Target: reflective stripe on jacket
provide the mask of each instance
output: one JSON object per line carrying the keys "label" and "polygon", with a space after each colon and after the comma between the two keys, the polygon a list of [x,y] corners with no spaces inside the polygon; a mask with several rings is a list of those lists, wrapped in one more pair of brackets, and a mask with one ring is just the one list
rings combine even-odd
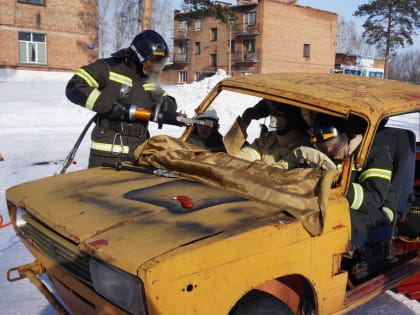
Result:
{"label": "reflective stripe on jacket", "polygon": [[[69,81],[66,87],[66,96],[72,102],[98,113],[98,119],[91,135],[92,142],[91,147],[90,165],[101,165],[105,158],[121,158],[122,160],[131,158],[135,148],[150,137],[148,130],[148,121],[139,120],[127,122],[125,117],[111,115],[114,105],[118,103],[125,107],[133,104],[152,111],[156,105],[166,93],[161,87],[156,79],[152,79],[143,73],[136,63],[128,58],[112,58],[100,59],[90,64],[81,67]],[[92,153],[101,156],[98,163],[93,163]]]}
{"label": "reflective stripe on jacket", "polygon": [[391,185],[392,171],[392,160],[387,146],[377,145],[378,146],[373,145],[367,157],[366,166],[362,169],[357,171],[353,170],[352,176],[353,182],[350,186],[346,196],[350,204],[351,209],[366,213],[376,209],[381,209],[388,194]]}
{"label": "reflective stripe on jacket", "polygon": [[157,80],[153,80],[147,76],[138,71],[138,66],[129,60],[125,63],[124,59],[109,58],[107,59],[100,59],[91,64],[81,67],[70,80],[66,87],[66,94],[69,100],[77,104],[102,114],[107,113],[111,111],[115,103],[120,103],[124,105],[129,105],[134,104],[146,108],[154,108],[161,97],[168,94],[161,88]]}
{"label": "reflective stripe on jacket", "polygon": [[117,155],[118,154],[128,154],[129,152],[129,147],[125,145],[115,144],[102,143],[100,142],[92,141],[91,144],[91,149],[94,150],[98,151],[107,152]]}

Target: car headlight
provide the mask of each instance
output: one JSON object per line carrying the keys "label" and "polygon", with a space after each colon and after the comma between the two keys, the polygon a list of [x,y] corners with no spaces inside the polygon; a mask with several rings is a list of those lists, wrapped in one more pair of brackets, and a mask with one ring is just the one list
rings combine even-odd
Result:
{"label": "car headlight", "polygon": [[24,216],[28,215],[27,211],[24,208],[18,207],[16,211],[16,226],[17,228],[21,228],[25,226],[27,223],[27,222],[24,218]]}
{"label": "car headlight", "polygon": [[141,315],[146,315],[143,287],[142,282],[136,277],[130,274],[92,258],[90,258],[89,265],[90,271],[95,291],[102,296],[123,309],[132,314]]}

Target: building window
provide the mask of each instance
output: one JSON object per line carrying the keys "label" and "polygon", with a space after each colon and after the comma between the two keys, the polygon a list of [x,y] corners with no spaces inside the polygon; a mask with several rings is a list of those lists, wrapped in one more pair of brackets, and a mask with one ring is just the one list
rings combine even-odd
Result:
{"label": "building window", "polygon": [[180,42],[178,46],[178,52],[179,54],[183,54],[185,55],[187,54],[187,50],[188,46],[186,42]]}
{"label": "building window", "polygon": [[178,83],[186,83],[187,81],[187,72],[185,71],[179,71],[178,74]]}
{"label": "building window", "polygon": [[45,1],[43,0],[18,0],[18,3],[26,3],[30,4],[43,5],[45,4]]}
{"label": "building window", "polygon": [[19,32],[19,62],[23,63],[46,64],[46,38],[45,34],[34,33],[24,32]]}
{"label": "building window", "polygon": [[211,41],[216,41],[217,39],[217,28],[211,28]]}
{"label": "building window", "polygon": [[187,31],[188,27],[188,23],[187,20],[183,20],[179,22],[179,31]]}
{"label": "building window", "polygon": [[383,72],[377,71],[370,71],[369,73],[369,77],[379,78],[382,79],[383,77]]}
{"label": "building window", "polygon": [[195,31],[197,31],[201,30],[201,28],[202,20],[200,19],[196,19],[195,22]]}
{"label": "building window", "polygon": [[255,48],[255,39],[245,39],[244,42],[244,49],[245,53],[255,53],[256,49]]}
{"label": "building window", "polygon": [[217,54],[211,54],[210,57],[210,65],[213,66],[217,66]]}
{"label": "building window", "polygon": [[194,52],[196,55],[200,55],[201,51],[201,46],[200,42],[195,42],[194,48]]}
{"label": "building window", "polygon": [[310,44],[304,44],[303,47],[303,57],[305,58],[309,58],[310,56]]}
{"label": "building window", "polygon": [[[229,46],[230,48],[230,52],[232,55],[235,51],[235,40],[231,40],[229,44],[229,40],[228,43],[228,48]],[[228,49],[229,52],[229,48]]]}
{"label": "building window", "polygon": [[194,74],[194,81],[200,81],[200,72],[195,71]]}
{"label": "building window", "polygon": [[344,74],[354,75],[361,76],[362,73],[361,70],[355,69],[344,69]]}
{"label": "building window", "polygon": [[244,24],[246,28],[249,25],[255,25],[256,23],[256,11],[251,11],[253,12],[248,12],[244,14]]}

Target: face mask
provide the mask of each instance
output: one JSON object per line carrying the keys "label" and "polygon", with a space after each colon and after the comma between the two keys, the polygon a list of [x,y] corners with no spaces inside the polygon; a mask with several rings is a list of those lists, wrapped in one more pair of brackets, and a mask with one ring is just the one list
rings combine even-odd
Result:
{"label": "face mask", "polygon": [[168,59],[168,57],[158,57],[160,58],[150,59],[143,62],[143,70],[145,74],[156,75],[160,74],[164,68],[167,63]]}
{"label": "face mask", "polygon": [[347,143],[347,138],[344,134],[340,134],[337,136],[329,139],[325,141],[321,142],[314,143],[314,146],[321,151],[326,154],[331,158],[337,160],[343,159],[344,157],[345,150],[344,150]]}

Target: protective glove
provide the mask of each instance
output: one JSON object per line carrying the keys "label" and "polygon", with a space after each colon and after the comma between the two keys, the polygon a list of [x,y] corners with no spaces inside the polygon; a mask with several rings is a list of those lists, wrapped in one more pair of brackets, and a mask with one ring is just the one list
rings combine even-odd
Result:
{"label": "protective glove", "polygon": [[111,120],[126,120],[128,117],[128,107],[125,106],[119,103],[115,103],[112,108],[110,112],[108,114],[108,118]]}
{"label": "protective glove", "polygon": [[275,105],[272,101],[263,99],[264,100],[261,100],[253,107],[256,113],[255,114],[255,118],[253,119],[260,119],[268,116],[275,111],[276,106]]}
{"label": "protective glove", "polygon": [[243,113],[241,118],[240,119],[239,123],[243,131],[246,131],[251,121],[252,120],[256,120],[267,117],[273,112],[275,107],[272,101],[261,99],[257,104],[252,107],[246,109]]}

